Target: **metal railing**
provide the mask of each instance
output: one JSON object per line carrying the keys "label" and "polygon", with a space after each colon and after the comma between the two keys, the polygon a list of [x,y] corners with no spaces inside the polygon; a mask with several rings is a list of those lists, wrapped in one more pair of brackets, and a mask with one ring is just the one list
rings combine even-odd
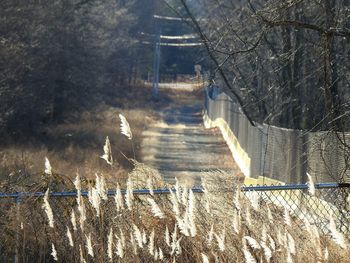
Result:
{"label": "metal railing", "polygon": [[[301,222],[307,218],[310,223],[315,225],[324,232],[328,231],[327,227],[330,217],[333,217],[337,225],[338,229],[345,233],[350,232],[350,214],[347,199],[350,193],[350,184],[340,183],[320,183],[315,185],[315,194],[310,196],[309,189],[309,184],[303,184],[273,185],[241,186],[240,190],[248,199],[252,193],[258,194],[259,201],[275,205],[286,209]],[[16,193],[0,193],[0,199],[13,199],[19,204],[23,199],[31,197],[42,197],[46,194],[43,192],[18,192]],[[65,191],[63,192],[50,192],[48,196],[56,198],[77,197],[77,191]],[[153,194],[157,195],[170,194],[170,188],[152,189]],[[133,195],[147,195],[151,194],[151,190],[147,189],[137,189],[133,190]],[[204,193],[204,189],[196,187],[191,189],[195,193],[200,194]],[[110,189],[107,194],[110,198],[116,195],[116,191]],[[81,196],[88,196],[88,191],[82,191]],[[122,194],[127,193],[123,189]]]}

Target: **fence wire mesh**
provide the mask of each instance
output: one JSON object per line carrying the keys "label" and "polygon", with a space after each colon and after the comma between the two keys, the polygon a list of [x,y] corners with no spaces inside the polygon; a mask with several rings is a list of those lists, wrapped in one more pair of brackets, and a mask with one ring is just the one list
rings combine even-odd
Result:
{"label": "fence wire mesh", "polygon": [[[252,126],[236,102],[225,93],[215,86],[211,86],[206,89],[206,99],[205,104],[206,116],[214,126],[219,126],[221,130],[232,134],[232,136],[222,135],[227,136],[227,142],[233,144],[230,148],[237,163],[246,176],[256,178],[260,176],[268,177],[286,183],[305,183],[307,179],[306,173],[310,173],[316,182],[322,182],[339,181],[346,182],[350,181],[350,169],[349,162],[350,154],[349,150],[350,140],[350,133],[338,133],[325,131],[313,132],[319,127],[315,126],[312,130],[299,130],[287,129],[270,125],[256,123],[256,126]],[[214,122],[219,119],[219,124]]]}
{"label": "fence wire mesh", "polygon": [[[51,250],[49,243],[54,241],[61,257],[67,262],[75,262],[81,255],[76,253],[64,253],[72,249],[69,245],[66,232],[67,228],[71,230],[75,242],[83,247],[83,258],[89,258],[89,252],[85,248],[90,234],[95,243],[93,251],[105,251],[108,234],[111,228],[117,236],[116,240],[121,240],[120,235],[139,231],[143,236],[145,228],[148,236],[151,228],[156,232],[155,244],[163,245],[164,225],[159,217],[152,215],[149,199],[155,200],[167,220],[166,225],[177,225],[186,242],[191,242],[192,249],[200,251],[203,247],[194,241],[186,238],[191,236],[191,229],[183,230],[181,224],[186,224],[186,217],[182,218],[190,209],[191,191],[194,195],[197,235],[205,237],[214,223],[224,229],[227,225],[227,217],[229,223],[237,214],[241,214],[243,224],[248,224],[248,211],[242,208],[244,203],[249,203],[251,208],[259,203],[259,213],[252,208],[251,217],[263,222],[267,217],[267,210],[272,210],[275,221],[270,225],[283,225],[283,212],[288,211],[293,218],[293,231],[297,231],[294,226],[301,226],[298,231],[302,231],[305,226],[305,218],[313,225],[317,226],[324,234],[329,234],[329,220],[331,216],[334,220],[339,231],[349,234],[349,222],[350,214],[346,206],[350,188],[347,184],[315,184],[315,194],[310,196],[308,185],[304,184],[265,186],[240,186],[240,193],[241,203],[237,206],[236,198],[237,188],[226,185],[213,189],[210,197],[205,188],[178,188],[178,192],[174,189],[165,188],[152,190],[144,189],[132,190],[133,209],[128,209],[127,198],[128,190],[122,190],[121,194],[125,200],[122,212],[116,208],[116,198],[117,192],[113,190],[106,191],[107,199],[99,199],[100,204],[99,215],[97,216],[94,202],[91,198],[91,191],[82,191],[81,195],[85,204],[86,220],[82,228],[80,211],[77,207],[77,192],[51,192],[49,196],[49,202],[54,215],[55,227],[50,229],[47,223],[48,219],[43,206],[45,192],[0,194],[0,226],[3,230],[0,235],[3,241],[0,247],[0,259],[6,262],[8,258],[17,257],[17,262],[29,262],[36,257],[38,262],[44,262]],[[139,242],[130,236],[131,243],[123,246],[134,255],[127,258],[136,262],[154,262],[153,256],[139,248],[135,253],[132,242]],[[226,242],[237,243],[235,230],[230,227],[226,237]],[[102,253],[91,262],[108,262],[108,255]],[[172,255],[172,249],[168,248],[162,252]],[[179,215],[173,216],[170,212],[179,209]],[[72,219],[72,213],[75,213],[75,219]],[[210,210],[208,201],[211,197]],[[177,204],[174,208],[174,198]],[[197,260],[192,258],[193,263]],[[74,227],[73,220],[77,226]]]}
{"label": "fence wire mesh", "polygon": [[316,225],[322,232],[327,233],[329,232],[329,221],[331,217],[335,220],[337,228],[344,233],[349,233],[350,229],[350,216],[348,199],[350,192],[350,184],[323,183],[325,184],[315,184],[315,193],[311,195],[307,184],[283,185],[255,186],[243,187],[243,192],[248,193],[248,198],[252,191],[258,195],[262,201],[273,204],[277,206],[283,207],[287,210],[302,222],[307,219],[310,223]]}

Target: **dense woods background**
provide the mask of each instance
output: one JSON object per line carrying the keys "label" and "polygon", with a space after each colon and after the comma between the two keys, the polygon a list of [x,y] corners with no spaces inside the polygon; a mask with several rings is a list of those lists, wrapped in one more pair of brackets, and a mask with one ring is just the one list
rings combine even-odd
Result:
{"label": "dense woods background", "polygon": [[350,0],[326,0],[314,1],[292,0],[288,1],[272,0],[267,1],[255,0],[244,1],[220,0],[194,0],[190,1],[180,0],[186,9],[184,14],[192,16],[194,26],[201,36],[211,57],[218,69],[213,72],[215,81],[238,101],[251,121],[265,122],[270,124],[294,129],[327,130],[333,130],[342,131],[350,129],[349,121],[350,39]]}
{"label": "dense woods background", "polygon": [[[40,133],[40,127],[51,121],[60,121],[65,112],[75,111],[101,101],[101,96],[122,96],[127,93],[130,86],[135,86],[139,80],[148,78],[152,70],[155,26],[153,16],[155,12],[170,14],[171,12],[165,5],[158,1],[149,0],[137,1],[109,0],[105,1],[93,0],[81,0],[19,1],[5,0],[0,3],[0,122],[1,134],[13,137],[31,133]],[[165,73],[176,73],[181,63],[189,66],[180,73],[193,73],[193,63],[186,63],[190,53],[176,52],[164,51],[162,58],[163,69],[170,68]],[[183,29],[183,24],[173,24],[163,29],[172,33]],[[149,35],[150,45],[139,44],[146,37],[140,37],[142,31]]]}
{"label": "dense woods background", "polygon": [[[160,27],[163,35],[182,35],[196,31],[209,52],[209,56],[198,48],[162,48],[160,76],[194,73],[193,67],[194,63],[207,64],[211,60],[213,80],[238,100],[250,120],[296,129],[329,130],[350,130],[349,115],[350,18],[350,0],[291,1],[189,0],[158,1],[154,0],[134,1],[112,0],[103,1],[95,0],[12,1],[5,0],[0,3],[0,123],[1,133],[14,135],[38,129],[38,125],[61,120],[63,112],[75,110],[100,100],[101,95],[117,94],[121,96],[140,80],[152,77],[153,52],[155,37]],[[154,14],[183,17],[185,22],[164,21],[160,22],[153,18]]]}

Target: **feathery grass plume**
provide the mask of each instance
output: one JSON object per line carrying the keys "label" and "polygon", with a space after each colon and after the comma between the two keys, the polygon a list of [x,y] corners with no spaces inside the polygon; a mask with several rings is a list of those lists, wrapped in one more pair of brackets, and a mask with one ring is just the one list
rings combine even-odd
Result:
{"label": "feathery grass plume", "polygon": [[225,249],[225,229],[223,229],[221,234],[220,236],[215,233],[214,234],[214,235],[216,239],[218,244],[219,250],[223,252]]}
{"label": "feathery grass plume", "polygon": [[137,245],[141,248],[143,248],[143,240],[141,232],[139,228],[133,223],[132,226],[133,224],[133,231],[134,229],[133,233],[136,241],[137,241]]}
{"label": "feathery grass plume", "polygon": [[190,219],[192,220],[189,220],[189,230],[191,234],[191,237],[195,237],[197,235],[197,231],[196,226],[194,220]]}
{"label": "feathery grass plume", "polygon": [[76,201],[77,199],[77,203],[78,207],[80,205],[81,189],[81,183],[80,176],[78,173],[77,175],[73,183],[74,183],[74,185],[77,191],[77,196]]}
{"label": "feathery grass plume", "polygon": [[86,235],[85,234],[86,240],[86,246],[88,253],[91,257],[95,257],[94,256],[93,248],[91,238],[91,234],[90,232],[88,236]]}
{"label": "feathery grass plume", "polygon": [[107,239],[108,240],[107,243],[107,254],[110,261],[113,261],[113,230],[111,226]]}
{"label": "feathery grass plume", "polygon": [[263,222],[262,229],[261,238],[262,242],[265,242],[266,244],[267,240],[267,231],[266,226]]}
{"label": "feathery grass plume", "polygon": [[210,246],[213,239],[214,233],[214,226],[212,223],[210,230],[208,234],[208,241],[207,239],[208,242],[209,247]]}
{"label": "feathery grass plume", "polygon": [[203,191],[204,192],[208,192],[207,184],[207,180],[206,180],[205,176],[203,176],[200,178]]}
{"label": "feathery grass plume", "polygon": [[268,247],[266,243],[262,241],[261,243],[260,241],[260,245],[263,250],[265,259],[267,263],[268,262],[269,263],[272,257],[272,252],[270,248]]}
{"label": "feathery grass plume", "polygon": [[88,198],[91,204],[95,210],[96,212],[96,216],[99,217],[100,215],[100,207],[101,201],[99,193],[98,195],[98,190],[95,188],[91,188],[88,192]]}
{"label": "feathery grass plume", "polygon": [[124,256],[123,243],[121,238],[117,238],[117,243],[116,250],[117,248],[116,252],[117,256],[119,256],[121,258],[125,257]]}
{"label": "feathery grass plume", "polygon": [[267,235],[271,249],[273,250],[271,251],[275,251],[276,249],[276,244],[273,238],[268,234]]}
{"label": "feathery grass plume", "polygon": [[21,230],[25,229],[24,228],[24,225],[22,221],[20,225]]}
{"label": "feathery grass plume", "polygon": [[181,203],[187,207],[188,203],[188,190],[186,185],[185,184],[182,188],[181,201]]}
{"label": "feathery grass plume", "polygon": [[146,184],[147,182],[147,187],[152,197],[153,196],[154,196],[153,188],[152,179],[153,178],[149,177],[148,176],[147,180]]}
{"label": "feathery grass plume", "polygon": [[173,252],[172,251],[171,255],[175,252],[176,248],[177,236],[177,226],[175,223],[173,234],[172,232],[172,237],[171,248]]}
{"label": "feathery grass plume", "polygon": [[189,224],[188,215],[188,211],[186,210],[185,214],[183,219],[179,218],[181,217],[176,217],[177,223],[181,233],[186,236],[190,236],[189,231]]}
{"label": "feathery grass plume", "polygon": [[268,247],[267,243],[268,237],[267,230],[265,224],[263,224],[262,229],[261,240],[260,245],[263,250],[265,259],[269,263],[272,256],[272,252],[270,248]]}
{"label": "feathery grass plume", "polygon": [[268,204],[267,207],[267,213],[268,219],[271,225],[272,223],[273,225],[274,221],[271,210],[270,209]]}
{"label": "feathery grass plume", "polygon": [[325,247],[323,259],[325,260],[323,261],[328,261],[329,259],[329,252],[327,247]]}
{"label": "feathery grass plume", "polygon": [[310,234],[312,238],[311,239],[313,242],[317,252],[320,257],[322,257],[322,252],[320,236],[319,231],[316,225],[312,225],[311,228],[311,234]]}
{"label": "feathery grass plume", "polygon": [[130,211],[132,210],[133,200],[134,199],[133,192],[132,182],[133,181],[129,180],[127,182],[127,188],[125,196],[125,202],[127,206]]}
{"label": "feathery grass plume", "polygon": [[288,242],[288,238],[286,229],[284,229],[283,240],[284,244],[287,248],[288,250],[289,243]]}
{"label": "feathery grass plume", "polygon": [[259,202],[260,198],[259,194],[255,191],[249,191],[246,193],[246,197],[247,195],[249,202],[250,200],[251,205],[254,209],[254,210],[258,211],[260,207],[260,206]]}
{"label": "feathery grass plume", "polygon": [[239,234],[241,229],[241,216],[240,211],[234,210],[233,213],[233,228],[236,233]]}
{"label": "feathery grass plume", "polygon": [[81,245],[79,245],[80,262],[82,263],[86,263],[86,261],[83,256],[83,253]]}
{"label": "feathery grass plume", "polygon": [[124,203],[123,198],[120,187],[119,183],[117,183],[117,185],[116,194],[114,198],[117,210],[118,213],[119,211],[124,209]]}
{"label": "feathery grass plume", "polygon": [[147,244],[147,236],[144,228],[142,231],[142,241],[144,245]]}
{"label": "feathery grass plume", "polygon": [[73,208],[72,207],[71,214],[71,223],[74,231],[77,231],[76,218],[75,212]]}
{"label": "feathery grass plume", "polygon": [[286,236],[282,234],[281,229],[278,229],[277,236],[277,240],[279,245],[283,247],[287,245],[287,243]]}
{"label": "feathery grass plume", "polygon": [[204,196],[205,202],[204,206],[207,213],[210,214],[211,212],[210,200],[208,194],[205,193]]}
{"label": "feathery grass plume", "polygon": [[76,199],[80,216],[79,221],[81,230],[83,231],[84,229],[84,223],[86,219],[86,214],[85,207],[83,199],[81,195],[81,183],[80,176],[78,173],[77,175],[73,183],[74,183],[75,187],[77,191],[77,195]]}
{"label": "feathery grass plume", "polygon": [[125,248],[126,245],[125,238],[123,231],[120,229],[120,237],[121,243],[123,248]]}
{"label": "feathery grass plume", "polygon": [[[137,246],[135,241],[133,232],[130,232],[130,242],[132,246],[134,253],[134,255],[137,255]],[[142,242],[141,243],[142,245]]]}
{"label": "feathery grass plume", "polygon": [[289,211],[285,208],[284,211],[284,222],[287,226],[292,227],[292,221],[290,217]]}
{"label": "feathery grass plume", "polygon": [[99,157],[103,159],[108,163],[106,164],[113,165],[113,160],[111,147],[109,138],[107,135],[106,138],[105,143],[103,148],[104,152],[104,154]]}
{"label": "feathery grass plume", "polygon": [[125,117],[121,114],[119,114],[119,117],[121,121],[120,127],[122,135],[123,134],[130,140],[132,140],[132,134],[129,123],[128,122]]}
{"label": "feathery grass plume", "polygon": [[79,198],[80,202],[79,200],[78,210],[80,215],[79,219],[80,227],[81,230],[84,231],[84,223],[86,220],[86,211],[84,202],[82,197],[80,194]]}
{"label": "feathery grass plume", "polygon": [[173,189],[169,189],[170,191],[170,198],[172,205],[172,209],[176,217],[180,216],[180,212],[178,203],[178,199],[175,194],[172,190]]}
{"label": "feathery grass plume", "polygon": [[154,256],[154,260],[157,261],[158,259],[158,251],[156,248],[153,252]]}
{"label": "feathery grass plume", "polygon": [[292,255],[291,254],[288,247],[287,248],[287,257],[286,262],[289,263],[293,263]]}
{"label": "feathery grass plume", "polygon": [[179,181],[176,176],[175,179],[175,187],[174,185],[176,196],[179,203],[181,199],[181,194],[180,190],[181,192]]}
{"label": "feathery grass plume", "polygon": [[96,172],[95,175],[95,188],[98,194],[101,196],[103,191],[105,191],[101,188],[103,187],[101,182],[101,178]]}
{"label": "feathery grass plume", "polygon": [[210,214],[210,200],[208,192],[207,185],[206,181],[204,177],[202,177],[201,180],[201,182],[203,190],[204,198],[205,202],[204,206],[206,210],[207,213]]}
{"label": "feathery grass plume", "polygon": [[164,258],[164,254],[161,248],[159,247],[158,251],[159,259],[159,260],[163,260]]}
{"label": "feathery grass plume", "polygon": [[46,156],[45,158],[45,174],[52,176],[52,168],[48,158]]}
{"label": "feathery grass plume", "polygon": [[310,235],[312,235],[311,225],[309,219],[308,220],[307,216],[303,216],[303,223],[305,228]]}
{"label": "feathery grass plume", "polygon": [[291,234],[287,232],[288,248],[289,252],[293,255],[297,254],[296,253],[296,248],[294,238],[290,235]]}
{"label": "feathery grass plume", "polygon": [[236,209],[239,210],[241,209],[240,200],[240,187],[238,187],[234,190],[236,190],[235,195],[235,199],[234,197],[233,203]]}
{"label": "feathery grass plume", "polygon": [[322,258],[322,250],[320,236],[317,226],[313,225],[311,225],[309,220],[306,215],[305,217],[304,215],[303,220],[305,228],[309,234],[310,236],[310,238],[320,258],[321,256]]}
{"label": "feathery grass plume", "polygon": [[315,186],[312,178],[310,174],[308,173],[306,173],[308,178],[308,188],[310,195],[314,196],[315,194]]}
{"label": "feathery grass plume", "polygon": [[245,218],[248,226],[251,226],[252,224],[251,220],[250,207],[248,206],[246,206],[246,209]]}
{"label": "feathery grass plume", "polygon": [[170,247],[171,246],[170,241],[170,235],[169,230],[167,225],[166,224],[165,235],[165,240],[166,244]]}
{"label": "feathery grass plume", "polygon": [[154,200],[155,199],[149,198],[145,199],[147,200],[151,207],[151,210],[154,216],[159,218],[162,219],[165,217],[163,212],[162,212],[157,204]]}
{"label": "feathery grass plume", "polygon": [[194,213],[195,207],[195,199],[194,194],[191,188],[189,192],[188,203],[188,221],[189,225],[188,227],[190,231],[192,237],[195,237],[197,233],[195,222],[195,211]]}
{"label": "feathery grass plume", "polygon": [[98,174],[95,174],[96,178],[96,182],[95,187],[98,193],[103,200],[108,200],[108,190],[106,184],[105,178],[102,176],[98,176]]}
{"label": "feathery grass plume", "polygon": [[181,233],[186,236],[190,236],[190,231],[189,233],[190,227],[189,209],[188,200],[185,204],[186,209],[182,218],[180,216],[176,216],[177,224],[179,228]]}
{"label": "feathery grass plume", "polygon": [[51,254],[54,260],[57,261],[58,261],[57,252],[53,243],[52,244],[52,250]]}
{"label": "feathery grass plume", "polygon": [[67,227],[67,232],[66,233],[69,241],[69,245],[72,247],[74,247],[74,244],[71,232],[68,226]]}
{"label": "feathery grass plume", "polygon": [[245,261],[245,263],[255,263],[257,262],[253,256],[247,248],[246,244],[244,243],[246,242],[243,242],[243,246],[242,251],[244,255]]}
{"label": "feathery grass plume", "polygon": [[89,203],[93,205],[94,201],[93,198],[93,194],[94,186],[93,188],[90,184],[89,186],[88,193],[87,192],[88,197],[88,201],[91,202]]}
{"label": "feathery grass plume", "polygon": [[182,237],[181,237],[177,240],[176,244],[176,248],[175,251],[176,255],[180,255],[182,252],[182,248],[180,244],[180,243],[182,239]]}
{"label": "feathery grass plume", "polygon": [[338,244],[341,248],[346,249],[347,247],[347,243],[345,238],[341,232],[340,232],[336,229],[336,225],[334,220],[332,216],[330,216],[329,223],[328,227],[331,233],[332,238],[336,244]]}
{"label": "feathery grass plume", "polygon": [[54,228],[54,222],[53,213],[51,207],[49,203],[49,187],[45,193],[44,198],[44,205],[43,203],[42,207],[45,211],[46,214],[48,218],[49,226],[52,228]]}
{"label": "feathery grass plume", "polygon": [[99,188],[100,195],[103,200],[107,201],[108,199],[108,190],[104,176],[101,176],[100,184],[101,184]]}
{"label": "feathery grass plume", "polygon": [[[119,238],[118,234],[116,233],[115,232],[114,236],[117,241]],[[111,228],[112,228],[112,227],[111,226]],[[121,230],[121,229],[120,228],[120,230]]]}
{"label": "feathery grass plume", "polygon": [[251,248],[255,250],[260,250],[261,248],[261,247],[257,241],[253,238],[249,236],[245,236],[243,237]]}
{"label": "feathery grass plume", "polygon": [[176,196],[178,200],[178,202],[182,203],[181,202],[181,191],[178,179],[177,178],[176,176],[175,178],[175,183],[176,181],[175,186],[175,190]]}
{"label": "feathery grass plume", "polygon": [[149,237],[149,239],[148,250],[151,255],[154,255],[155,251],[154,250],[154,238],[155,234],[154,229],[153,229]]}
{"label": "feathery grass plume", "polygon": [[209,263],[209,260],[207,256],[203,253],[201,253],[202,259],[202,263]]}

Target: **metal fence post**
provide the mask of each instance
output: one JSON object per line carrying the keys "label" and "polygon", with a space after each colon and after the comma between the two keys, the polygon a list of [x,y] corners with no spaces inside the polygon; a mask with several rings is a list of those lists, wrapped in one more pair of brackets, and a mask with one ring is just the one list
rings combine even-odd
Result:
{"label": "metal fence post", "polygon": [[[16,230],[16,243],[15,248],[14,263],[18,263],[19,261],[19,232],[18,228]],[[17,227],[19,226],[19,213],[20,197],[20,193],[17,193],[17,196],[15,197],[16,209],[16,221]]]}

